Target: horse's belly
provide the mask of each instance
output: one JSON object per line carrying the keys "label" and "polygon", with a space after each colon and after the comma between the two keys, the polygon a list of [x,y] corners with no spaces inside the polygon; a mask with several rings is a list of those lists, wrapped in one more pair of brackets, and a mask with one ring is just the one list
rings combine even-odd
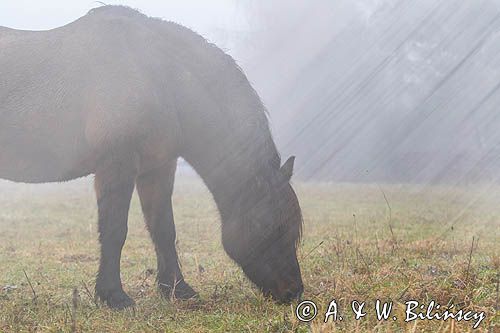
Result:
{"label": "horse's belly", "polygon": [[24,145],[5,147],[0,146],[0,178],[17,182],[34,183],[56,182],[69,180],[85,176],[92,173],[89,166],[85,165],[84,161],[80,161],[77,156],[71,153],[65,154],[61,152],[55,152],[40,145],[34,144],[30,146],[24,146]]}

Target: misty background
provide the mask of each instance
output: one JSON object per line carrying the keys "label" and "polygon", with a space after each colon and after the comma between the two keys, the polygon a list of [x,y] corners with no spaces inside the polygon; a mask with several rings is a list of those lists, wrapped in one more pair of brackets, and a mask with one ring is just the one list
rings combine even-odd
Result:
{"label": "misty background", "polygon": [[[439,183],[454,184],[497,183],[500,172],[500,0],[457,1],[453,0],[315,0],[311,1],[295,0],[127,1],[104,1],[108,4],[123,4],[139,9],[147,15],[174,21],[187,26],[209,39],[235,58],[247,75],[269,110],[274,135],[284,158],[292,154],[297,156],[296,177],[305,180],[358,182]],[[45,30],[69,23],[100,4],[96,2],[51,0],[41,2],[30,0],[17,1],[1,0],[0,5],[0,25],[18,29]]]}

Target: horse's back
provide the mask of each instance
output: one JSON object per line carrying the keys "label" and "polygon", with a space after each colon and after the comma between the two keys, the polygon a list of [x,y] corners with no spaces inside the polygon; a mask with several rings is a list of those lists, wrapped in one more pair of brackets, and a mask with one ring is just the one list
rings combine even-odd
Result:
{"label": "horse's back", "polygon": [[154,32],[146,25],[123,16],[92,17],[88,16],[64,27],[44,32],[19,31],[5,28],[0,29],[0,120],[0,178],[32,182],[55,181],[79,177],[91,173],[100,155],[119,145],[137,146],[137,140],[151,141],[151,136],[159,137],[159,127],[163,127],[165,133],[176,132],[169,113],[172,108],[168,94],[157,89],[166,87],[161,78],[164,68],[155,68],[156,62],[160,63],[160,53],[153,43]]}
{"label": "horse's back", "polygon": [[[177,24],[150,18],[128,8],[111,6],[97,9],[80,19],[63,27],[44,32],[4,31],[0,38],[0,146],[0,178],[31,181],[54,181],[73,178],[92,173],[100,156],[120,146],[129,147],[159,163],[170,155],[178,154],[177,143],[193,146],[198,141],[213,141],[215,136],[234,136],[244,144],[253,138],[256,126],[268,126],[264,108],[245,76],[232,58],[194,32]],[[16,170],[15,165],[29,166],[30,171]]]}

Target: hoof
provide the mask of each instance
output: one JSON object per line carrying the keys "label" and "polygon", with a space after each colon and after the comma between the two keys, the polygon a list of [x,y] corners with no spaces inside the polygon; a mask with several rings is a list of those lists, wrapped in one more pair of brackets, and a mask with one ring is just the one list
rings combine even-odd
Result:
{"label": "hoof", "polygon": [[110,291],[97,291],[97,295],[99,299],[103,302],[110,308],[116,310],[122,310],[134,306],[135,302],[122,290],[112,290]]}
{"label": "hoof", "polygon": [[173,288],[167,284],[159,283],[160,292],[163,297],[168,299],[172,298],[172,296],[176,299],[182,300],[186,300],[198,298],[198,293],[193,290],[186,282],[182,281],[176,284],[175,288]]}

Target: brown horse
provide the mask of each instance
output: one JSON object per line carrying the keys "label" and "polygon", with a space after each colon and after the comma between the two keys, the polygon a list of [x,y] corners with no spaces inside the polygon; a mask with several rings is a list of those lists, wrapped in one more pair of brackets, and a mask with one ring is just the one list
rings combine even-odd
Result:
{"label": "brown horse", "polygon": [[280,301],[287,302],[299,296],[304,290],[295,249],[301,232],[301,212],[297,198],[289,182],[292,175],[294,158],[289,159],[283,166],[270,132],[264,106],[244,75],[233,59],[195,33],[179,25],[148,17],[127,7],[105,6],[90,11],[87,15],[64,27],[42,32],[20,31],[0,27],[0,178],[21,182],[61,182],[95,173],[101,254],[95,294],[112,308],[123,308],[133,304],[133,300],[123,291],[120,276],[120,259],[127,232],[128,211],[133,190],[137,188],[146,222],[156,249],[159,287],[163,295],[185,299],[197,295],[186,282],[180,270],[175,245],[175,232],[171,199],[177,158],[184,157],[202,178],[213,196],[221,215],[223,245],[230,257],[238,263],[246,274],[262,291]]}

